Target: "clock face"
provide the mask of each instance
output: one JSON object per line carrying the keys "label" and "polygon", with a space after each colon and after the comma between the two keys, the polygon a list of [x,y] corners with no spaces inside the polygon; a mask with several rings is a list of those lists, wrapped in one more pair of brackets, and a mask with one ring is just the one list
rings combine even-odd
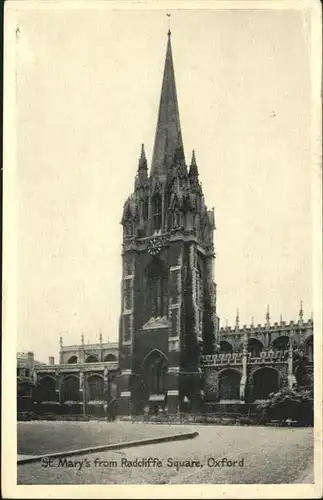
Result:
{"label": "clock face", "polygon": [[159,239],[155,238],[152,238],[149,242],[148,249],[148,253],[151,255],[157,255],[161,252],[162,248],[162,243]]}

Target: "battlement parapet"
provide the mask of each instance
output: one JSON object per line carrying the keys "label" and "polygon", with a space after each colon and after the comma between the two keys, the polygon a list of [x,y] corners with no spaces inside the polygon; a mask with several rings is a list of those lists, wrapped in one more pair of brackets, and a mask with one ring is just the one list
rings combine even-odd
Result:
{"label": "battlement parapet", "polygon": [[[223,353],[202,355],[200,358],[201,364],[202,366],[237,365],[242,364],[244,354],[240,352],[235,352],[231,353]],[[276,363],[287,362],[288,358],[288,350],[263,350],[257,358],[250,353],[246,354],[248,364],[261,364],[265,363],[270,364]]]}
{"label": "battlement parapet", "polygon": [[313,319],[309,319],[306,321],[298,321],[296,322],[292,320],[289,322],[282,321],[280,322],[275,322],[271,324],[244,325],[240,328],[228,326],[218,328],[221,335],[242,335],[246,333],[255,333],[274,332],[286,330],[286,331],[295,330],[305,330],[309,328],[313,328]]}
{"label": "battlement parapet", "polygon": [[83,344],[85,345],[80,344],[72,345],[63,345],[61,348],[61,352],[66,352],[80,350],[93,350],[108,349],[112,349],[116,350],[120,347],[119,346],[118,342],[101,342],[103,343]]}
{"label": "battlement parapet", "polygon": [[84,371],[88,372],[95,371],[102,371],[106,368],[109,370],[114,371],[119,369],[119,363],[115,362],[97,362],[93,363],[75,363],[71,364],[65,363],[66,364],[49,365],[41,366],[37,367],[35,371],[40,375],[58,373],[68,373]]}

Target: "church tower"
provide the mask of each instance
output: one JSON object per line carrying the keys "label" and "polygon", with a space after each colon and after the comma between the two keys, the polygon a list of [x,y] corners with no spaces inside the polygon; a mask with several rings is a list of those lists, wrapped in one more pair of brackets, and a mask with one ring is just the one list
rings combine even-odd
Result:
{"label": "church tower", "polygon": [[214,249],[213,237],[215,228],[214,211],[207,210],[199,177],[198,163],[193,150],[189,167],[185,162],[171,44],[171,34],[169,30],[159,109],[151,167],[149,172],[144,146],[142,144],[132,193],[124,204],[122,218],[123,233],[121,311],[119,340],[120,348],[119,412],[125,414],[142,412],[144,407],[166,406],[169,412],[177,412],[181,406],[198,409],[203,382],[200,366],[200,354],[213,352],[215,337],[216,313],[216,288],[213,279]]}

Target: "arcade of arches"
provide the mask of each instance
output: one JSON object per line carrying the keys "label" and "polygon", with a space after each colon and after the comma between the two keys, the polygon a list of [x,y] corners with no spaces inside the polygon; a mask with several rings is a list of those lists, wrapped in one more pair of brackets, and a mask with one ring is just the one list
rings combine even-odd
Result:
{"label": "arcade of arches", "polygon": [[[248,376],[248,391],[247,400],[250,402],[258,400],[266,400],[271,393],[275,393],[280,390],[281,382],[279,373],[276,368],[268,367],[260,367]],[[230,368],[225,368],[219,372],[217,377],[218,391],[214,395],[216,394],[216,400],[222,402],[236,402],[240,401],[240,389],[242,377],[240,372],[238,369]]]}
{"label": "arcade of arches", "polygon": [[[85,360],[86,363],[95,363],[99,362],[99,360],[98,356],[92,354],[88,356],[87,356]],[[108,353],[103,359],[104,362],[117,362],[117,358],[114,354]],[[76,355],[72,355],[68,360],[68,364],[71,364],[78,363],[78,359]]]}
{"label": "arcade of arches", "polygon": [[267,399],[271,393],[277,393],[280,387],[280,378],[278,370],[274,368],[270,367],[263,367],[254,371],[251,380],[251,401],[259,400],[263,400]]}
{"label": "arcade of arches", "polygon": [[37,388],[35,393],[35,397],[36,401],[57,401],[58,397],[58,395],[56,389],[56,382],[54,378],[50,376],[46,376],[42,378],[41,378],[37,385]]}
{"label": "arcade of arches", "polygon": [[[70,375],[64,377],[61,382],[60,387],[60,392],[58,389],[58,384],[53,376],[48,376],[42,377],[38,382],[35,392],[35,400],[41,402],[57,402],[59,398],[59,391],[60,393],[60,398],[62,402],[80,402],[82,398],[79,375]],[[105,399],[104,386],[104,379],[102,375],[98,374],[92,374],[87,377],[85,384],[86,398],[89,401],[102,401]]]}
{"label": "arcade of arches", "polygon": [[219,373],[219,395],[220,401],[227,400],[239,400],[240,388],[240,381],[241,377],[240,373],[236,370],[232,369],[226,369]]}
{"label": "arcade of arches", "polygon": [[312,335],[308,337],[308,338],[305,342],[305,354],[310,362],[313,362],[314,356],[313,336],[314,335]]}

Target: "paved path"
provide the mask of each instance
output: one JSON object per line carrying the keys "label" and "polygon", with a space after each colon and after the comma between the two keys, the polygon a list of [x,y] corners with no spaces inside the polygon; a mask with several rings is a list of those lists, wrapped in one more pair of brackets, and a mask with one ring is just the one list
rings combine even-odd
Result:
{"label": "paved path", "polygon": [[[40,463],[22,465],[18,466],[18,484],[192,484],[196,483],[213,484],[249,484],[256,483],[260,484],[306,482],[312,480],[309,472],[313,463],[313,429],[222,426],[191,426],[191,430],[198,430],[199,436],[191,440],[129,448],[116,451],[68,458],[74,460],[70,463],[55,459],[50,468]],[[155,466],[148,466],[148,458],[155,459]],[[227,458],[227,464],[219,462]],[[189,460],[191,467],[183,462]],[[161,467],[156,466],[159,459]],[[146,467],[144,463],[142,459],[146,459]]]}

